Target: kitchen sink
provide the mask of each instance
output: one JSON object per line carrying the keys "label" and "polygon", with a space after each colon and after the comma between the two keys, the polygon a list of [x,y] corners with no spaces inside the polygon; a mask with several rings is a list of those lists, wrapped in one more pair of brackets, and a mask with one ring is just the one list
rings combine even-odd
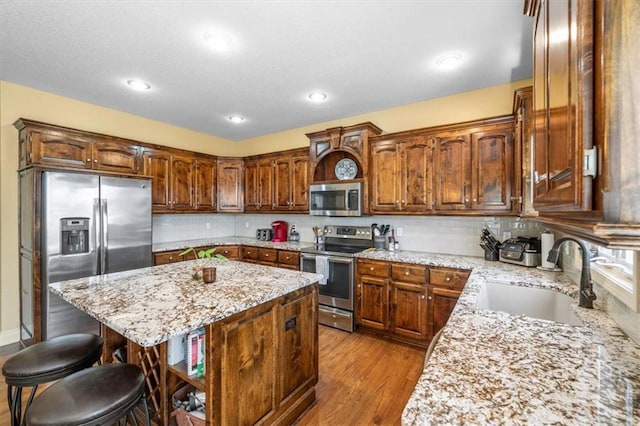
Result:
{"label": "kitchen sink", "polygon": [[495,282],[486,282],[481,288],[476,307],[479,309],[505,312],[516,315],[523,315],[528,317],[547,320],[572,325],[584,325],[574,312],[571,305],[575,303],[574,299],[567,295],[553,290],[519,286]]}

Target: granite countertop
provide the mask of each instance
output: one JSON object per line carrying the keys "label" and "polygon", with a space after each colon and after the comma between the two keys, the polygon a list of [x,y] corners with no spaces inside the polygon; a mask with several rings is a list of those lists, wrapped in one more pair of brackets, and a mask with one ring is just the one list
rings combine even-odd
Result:
{"label": "granite countertop", "polygon": [[320,279],[320,275],[228,260],[207,259],[206,263],[217,266],[217,278],[214,283],[206,284],[201,280],[194,280],[191,275],[195,261],[188,261],[49,284],[49,288],[60,297],[139,345],[152,346],[189,331],[225,318],[296,290],[314,284]]}
{"label": "granite countertop", "polygon": [[219,237],[215,238],[208,238],[170,242],[156,243],[152,245],[152,253],[175,250],[182,250],[191,247],[209,247],[229,245],[245,245],[257,247],[262,247],[294,251],[299,251],[303,248],[313,246],[313,242],[293,242],[289,241],[283,242],[276,242],[256,240],[255,238],[243,237]]}
{"label": "granite countertop", "polygon": [[552,289],[577,298],[578,287],[563,273],[549,272],[470,257],[404,251],[390,252],[378,250],[356,255],[363,258],[457,268],[473,270],[464,290],[403,412],[402,425],[453,424],[640,424],[640,347],[625,335],[608,315],[599,309],[598,299],[593,310],[578,307],[576,302],[572,307],[585,326],[574,326],[500,312],[477,309],[476,305],[482,283],[489,282]]}

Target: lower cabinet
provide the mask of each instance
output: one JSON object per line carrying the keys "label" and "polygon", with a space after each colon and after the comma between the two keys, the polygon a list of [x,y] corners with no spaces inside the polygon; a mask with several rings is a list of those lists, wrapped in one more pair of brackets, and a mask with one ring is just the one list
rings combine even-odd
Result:
{"label": "lower cabinet", "polygon": [[[360,330],[425,348],[432,338],[446,323],[469,275],[468,271],[445,268],[430,268],[420,265],[358,259],[356,279],[356,323]],[[430,271],[434,271],[433,278]]]}
{"label": "lower cabinet", "polygon": [[[250,263],[258,263],[264,265],[284,268],[294,270],[299,270],[299,253],[295,251],[249,246],[241,246],[226,245],[222,246],[217,246],[215,253],[220,254],[231,260],[238,260]],[[185,256],[180,256],[184,249],[153,253],[155,266],[194,259],[192,254],[190,253]],[[194,247],[196,253],[203,249],[207,249],[210,247]]]}

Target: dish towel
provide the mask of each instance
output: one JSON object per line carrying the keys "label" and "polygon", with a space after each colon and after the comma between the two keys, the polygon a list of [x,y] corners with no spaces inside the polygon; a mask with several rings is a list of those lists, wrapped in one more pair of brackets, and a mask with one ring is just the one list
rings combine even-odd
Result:
{"label": "dish towel", "polygon": [[327,280],[329,276],[329,261],[327,256],[316,256],[315,261],[315,272],[323,276],[319,281],[319,285],[327,285]]}

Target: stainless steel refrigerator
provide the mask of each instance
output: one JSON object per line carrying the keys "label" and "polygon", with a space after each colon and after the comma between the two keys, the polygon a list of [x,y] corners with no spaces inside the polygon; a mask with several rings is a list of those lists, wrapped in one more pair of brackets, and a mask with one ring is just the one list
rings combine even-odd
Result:
{"label": "stainless steel refrigerator", "polygon": [[99,333],[99,322],[48,291],[48,284],[59,281],[152,266],[152,237],[151,182],[147,179],[109,177],[86,174],[59,172],[43,172],[42,185],[42,213],[41,217],[42,235],[42,323],[43,340],[68,333],[81,332]]}

